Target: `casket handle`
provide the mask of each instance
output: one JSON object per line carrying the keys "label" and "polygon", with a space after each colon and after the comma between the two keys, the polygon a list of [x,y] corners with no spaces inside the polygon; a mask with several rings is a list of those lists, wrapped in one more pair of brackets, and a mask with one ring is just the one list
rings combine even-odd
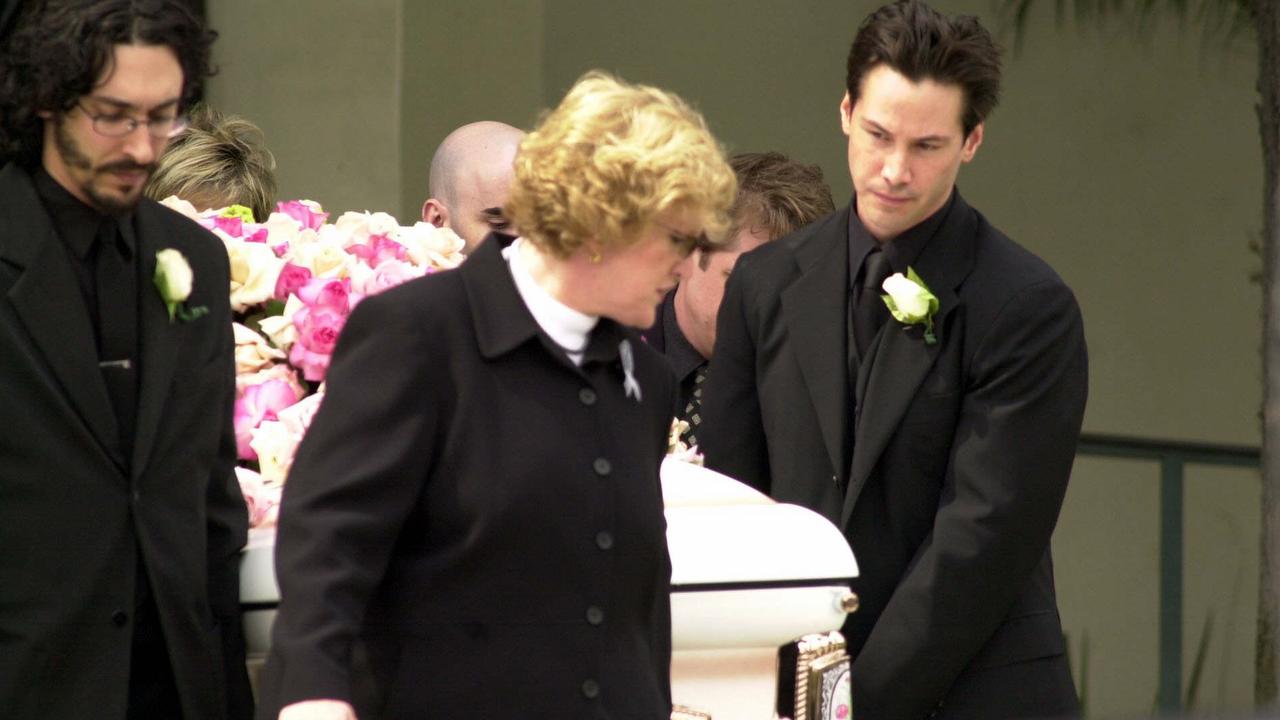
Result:
{"label": "casket handle", "polygon": [[839,598],[838,605],[841,611],[847,614],[851,614],[857,611],[860,605],[860,599],[856,593],[849,591]]}

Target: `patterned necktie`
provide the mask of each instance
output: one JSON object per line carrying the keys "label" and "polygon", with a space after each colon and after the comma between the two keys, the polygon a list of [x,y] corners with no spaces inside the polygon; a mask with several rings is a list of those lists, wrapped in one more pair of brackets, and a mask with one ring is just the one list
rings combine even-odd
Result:
{"label": "patterned necktie", "polygon": [[697,444],[696,433],[702,421],[700,412],[704,382],[706,378],[708,364],[704,363],[695,370],[693,385],[693,390],[684,410],[683,419],[688,422],[688,428],[681,434],[681,440],[687,445],[691,447]]}

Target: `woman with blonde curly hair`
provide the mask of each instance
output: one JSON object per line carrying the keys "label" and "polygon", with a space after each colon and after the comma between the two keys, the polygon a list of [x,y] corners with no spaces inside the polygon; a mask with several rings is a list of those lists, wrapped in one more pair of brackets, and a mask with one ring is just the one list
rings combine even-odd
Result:
{"label": "woman with blonde curly hair", "polygon": [[[701,117],[675,95],[593,73],[583,77],[520,145],[508,211],[524,235],[504,250],[491,236],[456,270],[435,274],[362,301],[343,330],[328,377],[328,394],[297,455],[283,496],[276,559],[282,599],[264,677],[259,718],[361,718],[494,717],[665,720],[671,713],[669,565],[659,472],[674,407],[675,383],[669,367],[631,329],[649,325],[682,260],[699,244],[719,245],[736,191],[734,176]],[[350,653],[358,639],[368,655],[370,697],[353,697]]]}

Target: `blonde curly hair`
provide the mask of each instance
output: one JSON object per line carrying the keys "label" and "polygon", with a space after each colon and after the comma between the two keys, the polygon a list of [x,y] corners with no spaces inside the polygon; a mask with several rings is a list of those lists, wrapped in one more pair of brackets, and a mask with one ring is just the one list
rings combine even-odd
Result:
{"label": "blonde curly hair", "polygon": [[629,84],[596,70],[581,77],[561,101],[521,143],[515,161],[515,175],[506,211],[524,237],[557,256],[566,259],[590,240],[602,247],[633,243],[647,222],[669,209],[692,214],[700,223],[710,248],[723,244],[729,223],[728,211],[736,196],[736,179],[718,142],[714,139],[701,116],[676,95],[650,86]]}

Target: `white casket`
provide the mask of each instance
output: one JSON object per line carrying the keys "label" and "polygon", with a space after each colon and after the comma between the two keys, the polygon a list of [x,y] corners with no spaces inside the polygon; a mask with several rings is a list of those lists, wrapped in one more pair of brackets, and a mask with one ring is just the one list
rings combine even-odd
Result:
{"label": "white casket", "polygon": [[[858,574],[856,562],[841,532],[826,519],[808,509],[779,503],[730,478],[698,466],[668,458],[661,467],[672,566],[673,700],[678,704],[711,714],[716,720],[765,720],[774,716],[777,647],[806,634],[840,629],[851,601],[848,581]],[[274,531],[254,530],[242,563],[241,594],[245,615],[245,632],[251,662],[261,662],[270,644],[270,627],[279,595],[273,572]]]}

